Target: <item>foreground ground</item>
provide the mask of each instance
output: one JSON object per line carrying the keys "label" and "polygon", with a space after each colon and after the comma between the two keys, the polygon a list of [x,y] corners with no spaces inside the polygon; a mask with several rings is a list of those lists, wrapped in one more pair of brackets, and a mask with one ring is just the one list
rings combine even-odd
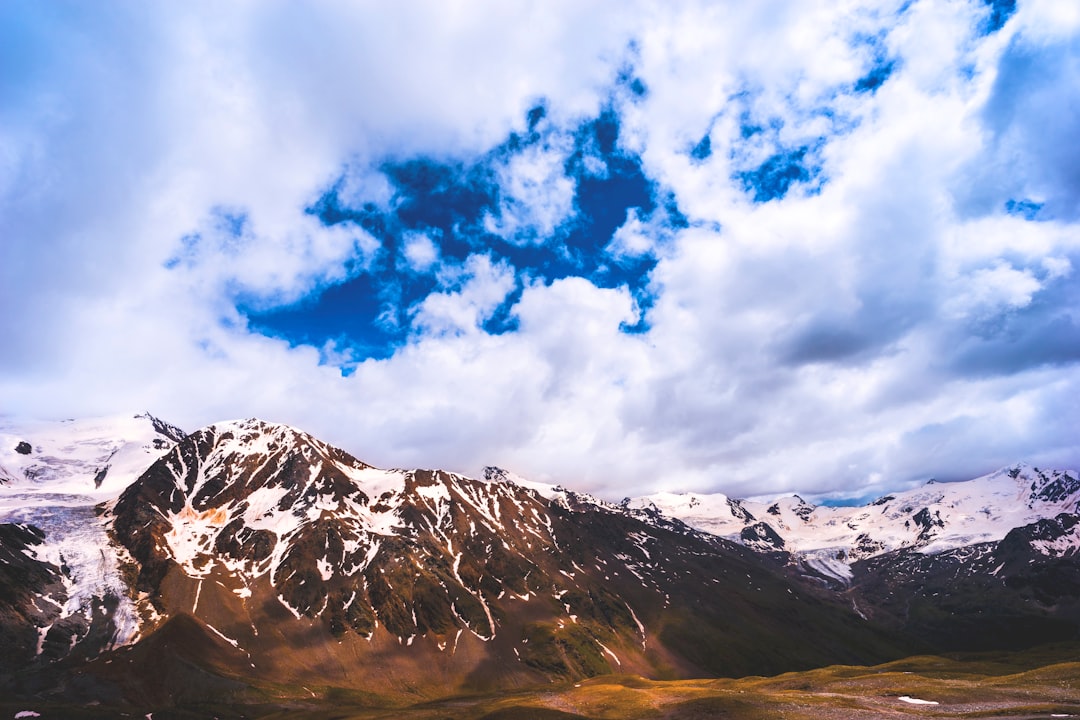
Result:
{"label": "foreground ground", "polygon": [[22,717],[58,718],[149,717],[155,720],[198,718],[260,718],[264,720],[469,720],[599,720],[635,718],[665,720],[724,718],[811,720],[889,718],[1039,718],[1080,717],[1080,646],[1069,643],[1022,652],[951,657],[920,656],[873,667],[837,666],[771,677],[654,682],[628,676],[606,676],[575,683],[494,696],[460,697],[404,707],[363,707],[345,691],[305,688],[309,698],[287,697],[288,691],[267,689],[266,704],[224,707],[212,703],[180,709],[73,707],[33,701],[12,702],[0,700],[0,719]]}

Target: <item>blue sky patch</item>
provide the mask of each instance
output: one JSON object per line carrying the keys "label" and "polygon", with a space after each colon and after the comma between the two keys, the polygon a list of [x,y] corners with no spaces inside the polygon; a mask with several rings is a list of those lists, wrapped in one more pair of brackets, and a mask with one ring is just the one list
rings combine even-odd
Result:
{"label": "blue sky patch", "polygon": [[856,92],[867,92],[874,93],[880,88],[893,72],[894,68],[894,62],[889,60],[882,59],[873,66],[869,72],[857,81],[854,88]]}
{"label": "blue sky patch", "polygon": [[809,155],[811,148],[806,145],[795,149],[782,151],[770,156],[756,168],[736,173],[746,192],[752,194],[754,202],[761,203],[784,198],[794,184],[806,184],[812,192],[818,188],[811,183],[819,178],[821,170]]}
{"label": "blue sky patch", "polygon": [[863,36],[858,38],[859,44],[866,47],[869,51],[870,57],[869,69],[854,85],[853,89],[855,93],[875,93],[888,79],[893,73],[897,66],[897,60],[889,55],[883,36],[878,35],[874,36]]}
{"label": "blue sky patch", "polygon": [[1009,199],[1005,204],[1005,209],[1008,214],[1021,217],[1029,221],[1033,221],[1037,219],[1045,204],[1028,199],[1016,200],[1018,199]]}
{"label": "blue sky patch", "polygon": [[[759,91],[747,88],[732,96],[722,115],[730,112],[737,128],[737,135],[727,141],[732,170],[730,178],[758,203],[782,199],[798,185],[808,194],[818,194],[826,180],[822,162],[821,151],[828,139],[854,129],[851,120],[828,104],[801,108],[794,97],[789,97],[792,114],[786,119],[771,113],[762,112]],[[716,152],[710,131],[709,153]],[[827,132],[822,135],[822,118]]]}
{"label": "blue sky patch", "polygon": [[983,0],[989,11],[989,13],[982,27],[982,32],[987,35],[996,32],[1001,29],[1016,11],[1016,0]]}
{"label": "blue sky patch", "polygon": [[268,336],[286,338],[294,345],[311,345],[319,348],[327,342],[348,339],[347,344],[366,357],[384,358],[391,355],[397,344],[393,341],[402,335],[390,319],[393,315],[392,310],[400,300],[401,288],[393,283],[378,283],[370,274],[361,274],[348,281],[327,287],[319,294],[291,306],[260,312],[243,307],[239,309],[246,314],[251,328]]}
{"label": "blue sky patch", "polygon": [[692,160],[699,162],[703,162],[709,158],[712,154],[712,147],[710,135],[706,134],[701,139],[690,151],[690,156]]}
{"label": "blue sky patch", "polygon": [[[251,327],[264,334],[284,338],[294,345],[347,344],[358,357],[388,357],[411,337],[414,308],[431,293],[451,291],[459,270],[471,255],[484,254],[515,269],[516,284],[503,302],[481,321],[482,330],[494,334],[517,330],[513,309],[527,284],[579,276],[602,288],[628,287],[641,312],[637,322],[624,325],[623,332],[634,333],[648,330],[646,315],[654,300],[648,289],[649,274],[657,263],[653,250],[613,252],[613,237],[631,218],[650,235],[652,246],[665,242],[672,233],[689,225],[670,192],[647,176],[640,156],[620,146],[620,117],[611,105],[573,129],[559,128],[550,123],[546,104],[540,102],[525,112],[524,129],[510,133],[505,141],[479,157],[451,159],[422,156],[385,159],[375,167],[393,191],[389,202],[344,198],[345,176],[329,187],[307,211],[327,226],[354,224],[381,243],[371,263],[350,273],[346,281],[318,289],[296,304],[266,310],[240,305]],[[549,227],[523,221],[531,210],[505,181],[513,162],[535,152],[562,152],[552,180],[572,189],[572,201],[564,217]],[[419,270],[408,259],[409,240],[419,238],[434,248],[435,262]],[[623,83],[634,97],[644,96],[648,88],[628,74]]]}

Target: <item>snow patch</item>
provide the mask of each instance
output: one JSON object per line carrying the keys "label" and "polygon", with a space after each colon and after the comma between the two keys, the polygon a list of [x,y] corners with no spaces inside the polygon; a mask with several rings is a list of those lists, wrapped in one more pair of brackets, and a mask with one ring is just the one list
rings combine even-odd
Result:
{"label": "snow patch", "polygon": [[352,480],[358,484],[369,497],[372,503],[378,502],[382,495],[387,493],[398,494],[404,490],[405,480],[405,473],[398,470],[383,470],[367,467],[360,469],[339,465],[337,466]]}
{"label": "snow patch", "polygon": [[209,564],[204,569],[197,566],[195,561],[201,556],[213,554],[216,535],[230,520],[230,505],[199,511],[194,509],[189,500],[180,511],[168,516],[172,528],[165,536],[166,542],[174,559],[190,577],[204,577],[209,571]]}
{"label": "snow patch", "polygon": [[828,549],[821,552],[810,552],[802,556],[804,561],[808,566],[826,577],[834,579],[846,585],[851,583],[853,575],[850,565],[846,562],[836,557],[837,549]]}
{"label": "snow patch", "polygon": [[295,618],[299,620],[302,616],[300,612],[294,608],[286,601],[282,595],[277,596],[278,601],[292,613]]}
{"label": "snow patch", "polygon": [[238,641],[232,639],[226,636],[210,624],[206,624],[206,627],[214,633],[224,641],[232,646],[237,649],[241,649]]}
{"label": "snow patch", "polygon": [[939,702],[915,698],[908,696],[901,696],[897,699],[908,704],[921,705],[939,705]]}
{"label": "snow patch", "polygon": [[603,649],[603,651],[607,654],[615,661],[617,665],[621,666],[621,662],[615,653],[602,643],[597,640],[597,644]]}
{"label": "snow patch", "polygon": [[642,648],[646,649],[646,635],[645,628],[641,621],[638,618],[632,607],[628,603],[626,606],[630,613],[637,627],[642,639]]}
{"label": "snow patch", "polygon": [[334,573],[332,564],[324,558],[319,558],[316,562],[316,566],[320,574],[321,578],[324,582],[331,579]]}
{"label": "snow patch", "polygon": [[277,508],[279,504],[288,491],[286,487],[275,486],[259,487],[249,494],[246,499],[247,506],[243,515],[243,519],[246,526],[254,530],[268,530],[281,536],[293,532],[301,520],[288,511],[282,511]]}

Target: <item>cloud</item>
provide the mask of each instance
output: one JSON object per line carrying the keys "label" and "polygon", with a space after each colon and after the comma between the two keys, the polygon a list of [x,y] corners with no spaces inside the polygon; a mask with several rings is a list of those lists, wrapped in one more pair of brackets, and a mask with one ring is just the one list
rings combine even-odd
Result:
{"label": "cloud", "polygon": [[495,262],[487,255],[471,255],[460,268],[456,268],[451,279],[441,284],[455,289],[430,293],[416,306],[413,321],[414,332],[420,339],[451,334],[475,335],[483,331],[483,326],[514,288],[514,273],[507,263]]}
{"label": "cloud", "polygon": [[1080,16],[1067,2],[907,2],[799,3],[601,3],[361,4],[117,5],[105,14],[90,6],[7,2],[0,11],[0,238],[0,408],[27,415],[66,416],[149,409],[190,428],[227,417],[258,415],[304,427],[381,466],[441,466],[475,475],[486,462],[615,498],[658,489],[867,494],[927,479],[960,479],[1024,458],[1047,465],[1080,465],[1077,425],[1078,305],[1073,270],[1079,260],[1075,73]]}
{"label": "cloud", "polygon": [[555,236],[559,228],[574,215],[575,181],[565,173],[565,164],[573,149],[572,139],[562,133],[553,133],[539,142],[530,144],[521,152],[507,151],[506,158],[497,163],[495,170],[498,179],[500,198],[496,213],[485,215],[485,229],[518,244],[545,243]]}
{"label": "cloud", "polygon": [[415,272],[425,272],[431,269],[439,259],[438,249],[430,237],[421,233],[411,233],[404,238],[405,242],[402,253],[409,269]]}

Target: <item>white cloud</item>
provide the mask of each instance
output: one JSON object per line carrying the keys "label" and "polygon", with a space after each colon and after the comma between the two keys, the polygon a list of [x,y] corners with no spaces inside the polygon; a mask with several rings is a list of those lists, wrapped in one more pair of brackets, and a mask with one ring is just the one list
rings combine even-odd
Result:
{"label": "white cloud", "polygon": [[415,310],[415,326],[420,342],[430,337],[459,334],[475,336],[484,322],[490,317],[514,287],[514,275],[512,269],[504,264],[493,263],[490,257],[483,255],[471,255],[457,273],[452,284],[461,286],[453,291],[433,292],[424,299]]}
{"label": "white cloud", "polygon": [[617,229],[606,249],[607,253],[617,260],[641,256],[653,251],[657,243],[657,236],[662,229],[649,226],[641,221],[637,209],[631,208],[625,223]]}
{"label": "white cloud", "polygon": [[1075,37],[1075,33],[1080,29],[1080,7],[1072,3],[1063,3],[1052,0],[1029,0],[1019,4],[1018,13],[1012,24],[1016,27],[1017,31],[1031,38],[1041,40],[1055,40]]}
{"label": "white cloud", "polygon": [[432,239],[423,233],[408,233],[404,239],[405,244],[402,251],[408,267],[415,272],[426,272],[434,266],[439,259],[439,251]]}
{"label": "white cloud", "polygon": [[[1078,299],[1069,274],[1080,253],[1076,221],[1074,75],[1079,17],[1066,3],[1027,1],[999,34],[979,39],[982,2],[895,2],[607,4],[268,4],[82,7],[47,13],[40,5],[10,3],[1,10],[5,102],[0,110],[0,329],[0,408],[59,417],[148,408],[188,427],[228,417],[259,415],[305,427],[377,464],[444,466],[474,474],[486,462],[615,497],[655,489],[716,489],[738,494],[845,491],[974,474],[1023,457],[1047,464],[1078,464],[1075,350],[1069,343]],[[670,190],[693,225],[658,242],[661,231],[633,213],[607,249],[617,256],[656,252],[648,332],[627,334],[638,313],[632,293],[573,277],[546,283],[519,277],[481,251],[459,266],[447,262],[429,236],[411,236],[403,251],[412,270],[435,273],[441,287],[412,308],[411,332],[391,358],[360,361],[346,339],[311,348],[252,333],[233,303],[238,294],[261,306],[292,302],[363,267],[381,250],[373,236],[348,223],[326,229],[305,211],[345,172],[337,193],[349,207],[394,205],[394,189],[376,167],[382,159],[473,157],[501,143],[536,101],[545,98],[551,132],[544,143],[508,159],[496,178],[506,200],[499,232],[540,242],[574,214],[574,185],[562,172],[574,123],[594,115],[610,97],[622,120],[624,147],[640,152],[648,176]],[[784,146],[814,146],[823,179],[819,192],[794,186],[783,199],[755,205],[734,175]],[[526,284],[510,315],[518,329],[491,335],[482,328],[521,282]],[[895,61],[891,76],[873,93],[852,93],[882,52]],[[649,90],[640,100],[611,89],[627,62]],[[1045,202],[1037,223],[1005,214],[1009,199]],[[774,124],[748,147],[742,121]],[[713,153],[699,162],[688,153],[708,133]],[[222,213],[244,221],[232,232]]]}
{"label": "white cloud", "polygon": [[961,291],[945,304],[945,310],[961,318],[974,314],[998,314],[1004,309],[1021,308],[1030,304],[1032,297],[1043,286],[1030,271],[1017,269],[999,260],[993,267],[978,269],[960,281]]}
{"label": "white cloud", "polygon": [[1046,273],[1048,279],[1053,280],[1069,277],[1072,273],[1073,268],[1069,258],[1048,256],[1041,259],[1041,264]]}
{"label": "white cloud", "polygon": [[574,213],[575,182],[565,175],[564,165],[572,148],[572,138],[561,135],[555,135],[542,142],[512,156],[497,168],[501,192],[500,219],[488,216],[486,223],[488,231],[502,235],[512,242],[519,244],[543,244],[551,240],[557,228]]}

